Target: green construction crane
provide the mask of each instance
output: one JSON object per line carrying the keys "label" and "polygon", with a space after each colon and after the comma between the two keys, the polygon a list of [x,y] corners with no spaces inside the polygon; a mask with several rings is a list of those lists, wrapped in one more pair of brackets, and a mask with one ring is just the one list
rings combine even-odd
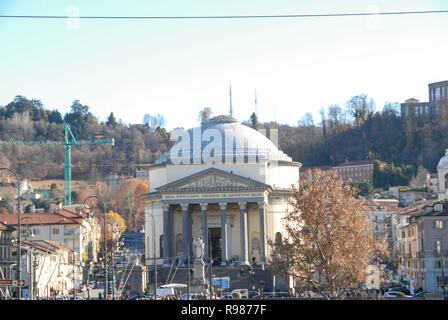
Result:
{"label": "green construction crane", "polygon": [[64,205],[67,206],[71,205],[71,147],[74,146],[90,145],[101,144],[110,144],[114,145],[114,139],[109,140],[89,141],[77,141],[71,131],[68,124],[64,123],[63,125],[65,133],[65,141],[0,141],[0,145],[35,145],[50,146],[63,145],[65,154],[64,165]]}

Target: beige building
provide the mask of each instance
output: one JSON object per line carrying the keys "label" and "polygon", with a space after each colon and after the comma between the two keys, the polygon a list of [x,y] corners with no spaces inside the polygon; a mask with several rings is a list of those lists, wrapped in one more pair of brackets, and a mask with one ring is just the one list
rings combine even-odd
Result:
{"label": "beige building", "polygon": [[37,297],[46,297],[62,295],[68,295],[74,287],[79,289],[82,279],[82,275],[79,258],[70,247],[54,241],[42,240],[37,241],[24,241],[22,244],[22,274],[21,279],[25,280],[25,286],[22,292],[22,297],[26,298]]}
{"label": "beige building", "polygon": [[[13,236],[13,232],[16,229],[0,222],[0,280],[11,279],[9,278],[11,271],[11,265],[16,263],[12,255],[13,241],[12,243]],[[0,297],[6,297],[6,288],[0,288]]]}
{"label": "beige building", "polygon": [[[180,138],[170,151],[149,168],[149,193],[143,196],[147,203],[145,210],[145,254],[148,266],[153,264],[154,248],[158,263],[169,265],[176,259],[184,262],[188,254],[193,258],[196,252],[193,242],[202,237],[204,244],[204,257],[207,261],[210,255],[224,265],[226,261],[237,260],[242,266],[253,262],[265,264],[270,253],[267,241],[282,237],[284,230],[282,219],[288,209],[287,199],[290,193],[291,184],[298,184],[300,163],[294,161],[277,148],[275,143],[259,132],[228,116],[219,116],[203,122],[201,126],[188,130],[178,130],[173,133]],[[271,132],[271,139],[276,133]]]}
{"label": "beige building", "polygon": [[399,261],[398,273],[401,280],[408,283],[411,280],[416,280],[417,288],[421,287],[424,292],[433,293],[441,293],[442,289],[438,284],[438,280],[442,275],[442,268],[446,269],[444,272],[447,276],[448,256],[448,252],[446,249],[448,246],[448,209],[446,201],[423,201],[414,205],[402,209],[398,216],[401,221],[398,227],[398,233],[397,246]]}
{"label": "beige building", "polygon": [[[47,240],[57,242],[68,246],[80,255],[82,262],[97,261],[100,245],[101,229],[95,217],[85,214],[72,212],[65,209],[59,210],[50,212],[26,213],[21,213],[21,225],[22,239],[35,241],[40,240]],[[4,213],[0,215],[0,221],[6,224],[17,228],[18,223],[17,214]]]}

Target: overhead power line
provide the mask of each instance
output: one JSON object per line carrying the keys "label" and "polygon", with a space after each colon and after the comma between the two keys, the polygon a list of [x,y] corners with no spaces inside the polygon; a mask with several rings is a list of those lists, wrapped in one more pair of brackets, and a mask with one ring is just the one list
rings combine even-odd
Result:
{"label": "overhead power line", "polygon": [[170,20],[193,19],[266,19],[289,18],[307,18],[330,17],[368,16],[385,15],[400,15],[423,14],[435,14],[448,13],[448,10],[430,10],[426,11],[404,11],[382,12],[369,12],[347,13],[330,13],[326,14],[322,13],[318,14],[296,14],[274,15],[229,15],[217,16],[213,15],[207,16],[71,16],[49,15],[0,15],[0,18],[31,19],[72,19],[76,18],[83,19],[105,19],[128,20],[165,20],[172,19]]}

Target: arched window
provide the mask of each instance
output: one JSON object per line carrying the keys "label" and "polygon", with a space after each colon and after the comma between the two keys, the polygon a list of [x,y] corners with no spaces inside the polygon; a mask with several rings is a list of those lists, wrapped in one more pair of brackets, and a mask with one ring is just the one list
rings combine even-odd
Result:
{"label": "arched window", "polygon": [[160,254],[159,257],[163,257],[163,235],[161,235],[159,239],[159,250]]}
{"label": "arched window", "polygon": [[275,235],[275,244],[277,245],[281,245],[282,243],[282,236],[280,232],[277,232]]}

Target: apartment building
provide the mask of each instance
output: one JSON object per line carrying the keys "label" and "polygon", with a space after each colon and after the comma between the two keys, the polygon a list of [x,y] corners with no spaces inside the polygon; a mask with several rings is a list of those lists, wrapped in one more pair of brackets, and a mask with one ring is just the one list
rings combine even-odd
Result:
{"label": "apartment building", "polygon": [[435,293],[441,293],[442,289],[438,284],[442,276],[442,272],[446,274],[448,258],[448,230],[447,226],[448,222],[448,203],[445,201],[423,201],[416,207],[403,215],[408,220],[397,230],[400,236],[397,243],[398,245],[400,261],[400,273],[403,281],[416,280],[417,286],[422,288],[424,292]]}
{"label": "apartment building", "polygon": [[[90,214],[76,213],[65,209],[61,209],[50,212],[28,213],[21,213],[21,231],[23,240],[31,240],[35,241],[42,240],[54,241],[70,247],[80,256],[83,263],[97,261],[100,248],[101,227],[96,218]],[[0,221],[7,225],[17,228],[18,223],[17,214],[4,213],[0,215]]]}

